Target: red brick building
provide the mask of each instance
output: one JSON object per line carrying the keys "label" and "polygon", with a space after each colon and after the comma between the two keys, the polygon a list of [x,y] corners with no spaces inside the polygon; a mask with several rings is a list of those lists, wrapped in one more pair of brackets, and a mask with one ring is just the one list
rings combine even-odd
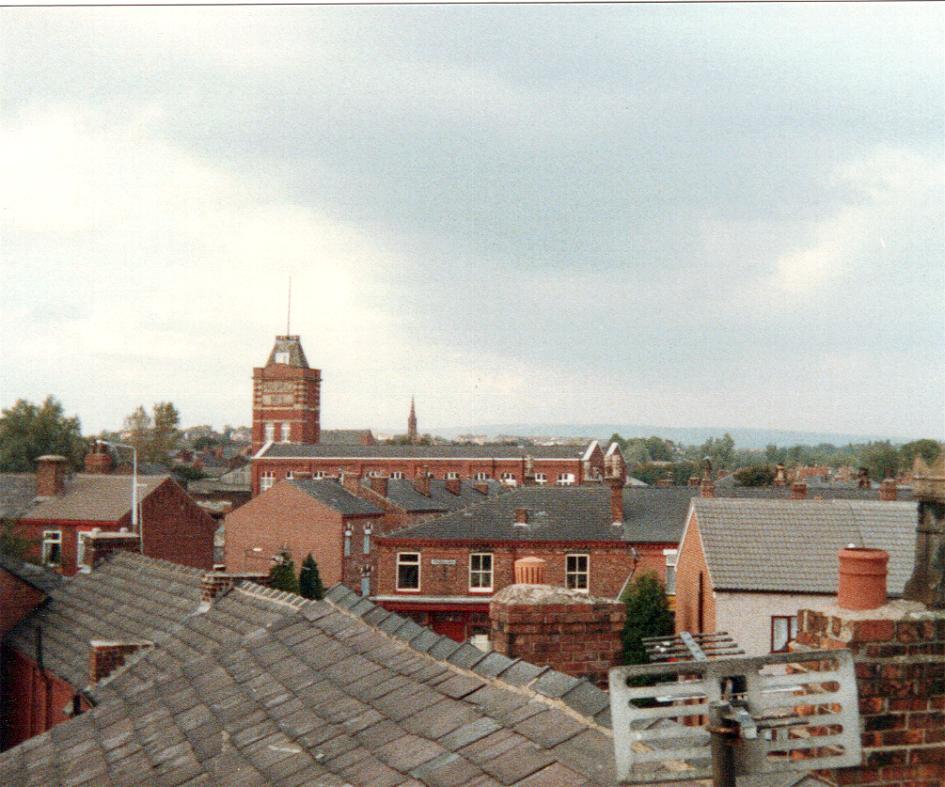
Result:
{"label": "red brick building", "polygon": [[618,482],[613,486],[596,485],[577,488],[524,487],[492,500],[377,539],[378,561],[375,601],[386,608],[408,614],[438,632],[460,640],[489,632],[488,606],[494,593],[514,583],[514,562],[527,556],[545,560],[545,583],[612,599],[617,598],[636,572],[652,571],[666,581],[668,556],[675,554],[692,494],[688,489],[626,489]]}
{"label": "red brick building", "polygon": [[[22,534],[34,542],[32,557],[66,575],[74,575],[81,564],[85,540],[83,535],[96,529],[109,531],[132,530],[131,476],[93,473],[67,474],[67,460],[56,455],[38,458],[37,473],[32,477],[34,494],[19,515],[19,527]],[[187,565],[209,569],[213,563],[213,537],[216,526],[211,517],[203,511],[169,475],[138,476],[139,526],[137,531],[141,548],[145,555]]]}
{"label": "red brick building", "polygon": [[0,553],[0,639],[30,613],[52,592],[62,584],[63,580],[62,576],[45,568]]}
{"label": "red brick building", "polygon": [[252,449],[255,454],[267,442],[294,443],[318,443],[320,438],[320,395],[321,375],[320,370],[309,367],[299,337],[295,335],[278,336],[265,366],[253,369]]}

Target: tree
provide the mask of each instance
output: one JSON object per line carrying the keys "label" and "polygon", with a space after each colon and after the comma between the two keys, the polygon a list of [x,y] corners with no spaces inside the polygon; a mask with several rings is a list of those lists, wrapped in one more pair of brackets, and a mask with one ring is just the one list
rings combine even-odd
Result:
{"label": "tree", "polygon": [[742,486],[753,487],[770,486],[773,482],[775,474],[769,466],[765,465],[756,465],[742,468],[734,472],[734,477]]}
{"label": "tree", "polygon": [[653,572],[647,572],[635,579],[631,584],[625,596],[627,616],[622,635],[624,664],[642,664],[649,662],[642,642],[643,638],[669,635],[674,632],[674,621],[662,583]]}
{"label": "tree", "polygon": [[147,449],[150,438],[152,426],[152,419],[140,404],[130,415],[125,418],[123,430],[124,434],[124,441],[136,448],[138,453],[139,461],[143,461],[144,454]]}
{"label": "tree", "polygon": [[21,533],[16,521],[11,519],[3,519],[0,523],[0,554],[19,559],[26,559],[27,554],[34,548],[37,542]]}
{"label": "tree", "polygon": [[159,462],[166,461],[169,453],[179,446],[180,438],[179,423],[180,419],[178,411],[171,402],[159,402],[153,405],[153,428],[147,454],[148,461]]}
{"label": "tree", "polygon": [[900,467],[908,469],[912,467],[916,456],[918,455],[922,457],[926,464],[930,465],[938,456],[940,449],[940,445],[937,441],[929,439],[920,439],[903,444],[899,449],[900,457]]}
{"label": "tree", "polygon": [[317,564],[312,554],[313,553],[309,553],[302,563],[299,579],[299,593],[305,598],[310,599],[321,600],[324,596],[324,587],[321,580]]}
{"label": "tree", "polygon": [[653,461],[672,461],[673,457],[673,443],[656,436],[652,436],[645,439],[644,443],[646,447],[649,457]]}
{"label": "tree", "polygon": [[20,398],[11,408],[3,410],[0,416],[0,472],[29,472],[33,470],[35,459],[44,454],[58,454],[66,457],[74,469],[81,469],[87,446],[82,434],[78,417],[66,417],[61,403],[50,394],[39,406]]}
{"label": "tree", "polygon": [[269,572],[270,586],[274,589],[299,594],[299,582],[295,572],[295,566],[290,553],[287,549],[282,549],[276,557],[275,562]]}
{"label": "tree", "polygon": [[900,457],[899,453],[888,440],[868,443],[861,451],[859,460],[861,465],[867,468],[872,479],[881,479],[894,476],[898,473]]}

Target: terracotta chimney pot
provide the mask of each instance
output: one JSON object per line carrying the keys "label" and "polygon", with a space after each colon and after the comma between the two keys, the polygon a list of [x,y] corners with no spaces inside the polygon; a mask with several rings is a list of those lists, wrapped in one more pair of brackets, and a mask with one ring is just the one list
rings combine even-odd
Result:
{"label": "terracotta chimney pot", "polygon": [[885,550],[856,547],[849,547],[839,551],[839,578],[837,603],[842,609],[857,610],[868,610],[883,606],[886,602],[887,567],[889,556]]}
{"label": "terracotta chimney pot", "polygon": [[807,495],[807,484],[803,481],[794,481],[791,486],[791,499],[798,500],[806,499]]}
{"label": "terracotta chimney pot", "polygon": [[514,574],[515,584],[533,584],[540,585],[545,584],[545,573],[546,561],[537,557],[530,556],[514,561]]}

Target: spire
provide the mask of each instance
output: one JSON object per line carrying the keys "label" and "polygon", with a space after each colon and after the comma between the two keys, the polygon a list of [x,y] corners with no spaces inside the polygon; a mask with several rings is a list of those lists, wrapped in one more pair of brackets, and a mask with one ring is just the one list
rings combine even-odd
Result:
{"label": "spire", "polygon": [[418,441],[417,422],[414,397],[412,396],[407,428],[407,436],[410,443],[415,443]]}

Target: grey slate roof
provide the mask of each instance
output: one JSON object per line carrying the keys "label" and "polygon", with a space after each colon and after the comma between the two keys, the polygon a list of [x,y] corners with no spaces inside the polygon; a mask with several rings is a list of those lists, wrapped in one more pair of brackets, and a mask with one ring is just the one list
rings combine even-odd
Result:
{"label": "grey slate roof", "polygon": [[438,459],[461,458],[467,459],[486,458],[524,458],[529,455],[536,459],[580,459],[587,447],[563,446],[463,445],[394,445],[390,444],[362,445],[300,444],[274,443],[260,456],[268,458],[375,458],[384,459],[397,458],[420,459],[425,458]]}
{"label": "grey slate roof", "polygon": [[[460,494],[456,495],[446,490],[446,481],[439,479],[430,479],[430,496],[428,497],[416,491],[413,481],[406,479],[388,479],[387,499],[399,507],[409,512],[445,512],[458,510],[494,497],[505,492],[507,488],[495,481],[485,482],[489,489],[488,496],[474,489],[472,482],[462,481],[460,487]],[[369,488],[371,483],[365,478],[361,484]]]}
{"label": "grey slate roof", "polygon": [[0,552],[0,568],[6,571],[26,583],[48,595],[61,586],[65,580],[62,575],[45,567],[24,561]]}
{"label": "grey slate roof", "polygon": [[312,602],[245,583],[218,599],[206,613],[190,615],[165,639],[94,689],[95,708],[0,755],[0,783],[26,785],[73,783],[115,784],[124,783],[262,785],[425,784],[615,784],[607,695],[585,681],[461,645],[380,608],[339,585],[330,591],[325,601]]}
{"label": "grey slate roof", "polygon": [[308,363],[301,345],[300,338],[298,335],[285,335],[276,337],[275,342],[267,361],[267,366],[272,365],[276,363],[275,357],[277,352],[287,352],[289,355],[289,360],[287,365],[300,368],[309,368]]}
{"label": "grey slate roof", "polygon": [[[612,525],[609,488],[601,486],[579,487],[524,487],[453,513],[398,531],[389,537],[399,539],[409,538],[472,541],[587,541],[657,543],[677,543],[682,533],[693,492],[688,488],[642,488],[624,489],[624,521],[621,528]],[[526,527],[514,525],[515,511],[520,507],[529,511],[529,521]]]}
{"label": "grey slate roof", "polygon": [[251,466],[247,464],[241,467],[230,470],[224,473],[217,478],[208,478],[190,481],[187,487],[189,492],[204,494],[219,492],[251,492],[252,485],[251,476]]}
{"label": "grey slate roof", "polygon": [[0,473],[0,518],[17,518],[31,507],[36,494],[36,481],[34,473]]}
{"label": "grey slate roof", "polygon": [[346,516],[371,515],[380,515],[384,512],[373,504],[351,493],[334,480],[304,480],[300,479],[287,481],[291,485],[327,506]]}
{"label": "grey slate roof", "polygon": [[889,595],[900,595],[910,575],[914,559],[916,508],[914,503],[846,500],[747,500],[694,498],[693,505],[713,585],[716,590],[825,593],[836,593],[838,574],[837,552],[849,544],[883,549],[890,553],[888,583]]}
{"label": "grey slate roof", "polygon": [[[131,510],[131,475],[77,474],[66,480],[64,494],[44,499],[22,514],[23,518],[55,520],[77,520],[115,522]],[[142,500],[168,479],[167,475],[138,476],[139,499]]]}
{"label": "grey slate roof", "polygon": [[373,435],[370,429],[321,429],[319,436],[319,440],[321,444],[339,445],[356,445],[361,444],[364,439],[373,439]]}

